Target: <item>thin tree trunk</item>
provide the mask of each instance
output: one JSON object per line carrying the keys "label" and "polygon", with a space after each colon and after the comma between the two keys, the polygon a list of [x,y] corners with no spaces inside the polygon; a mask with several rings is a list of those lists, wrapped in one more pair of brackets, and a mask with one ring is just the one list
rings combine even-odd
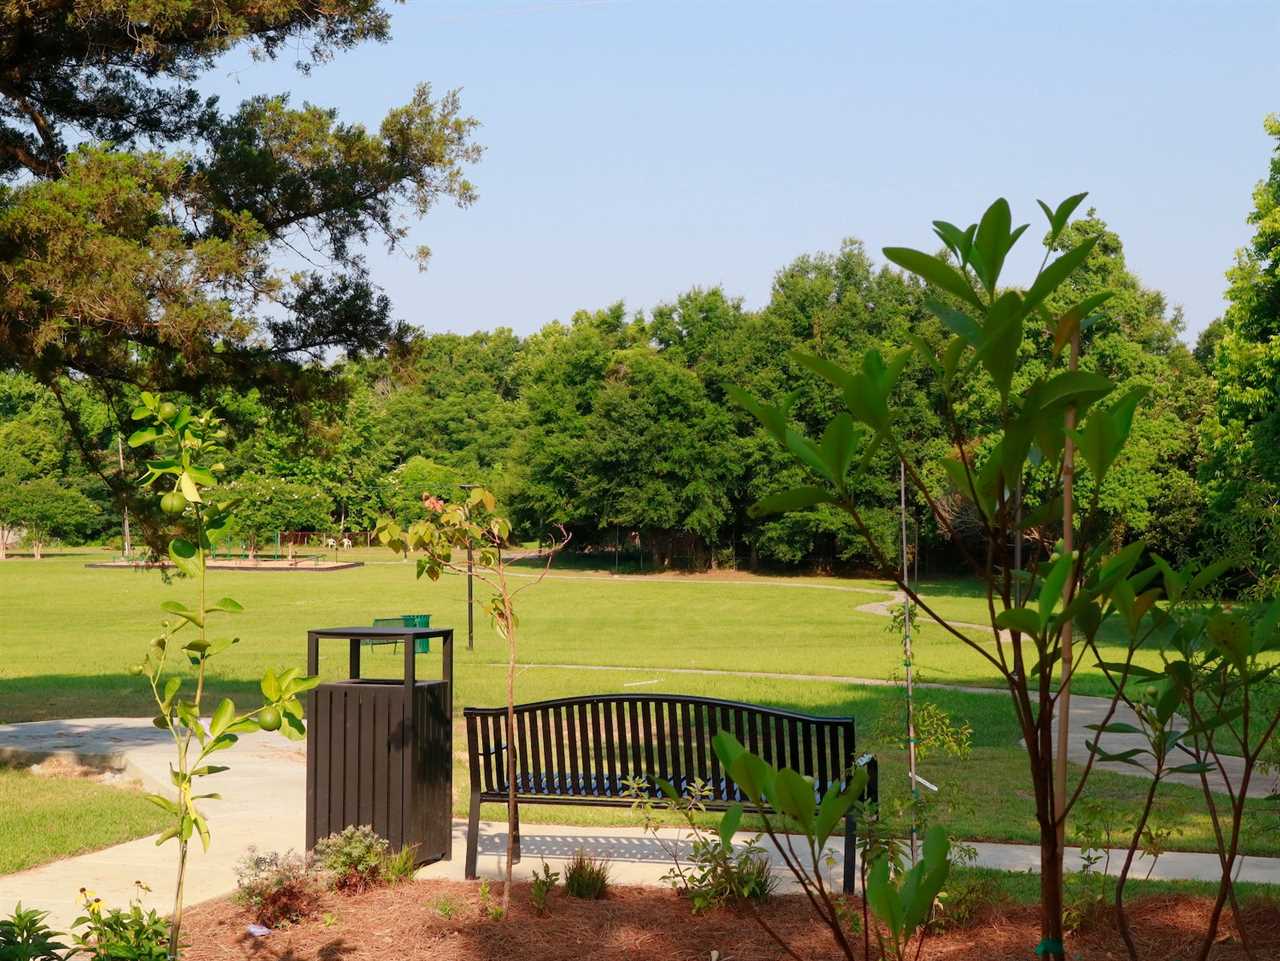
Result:
{"label": "thin tree trunk", "polygon": [[[1057,707],[1058,739],[1053,782],[1053,815],[1056,822],[1056,848],[1059,853],[1056,876],[1058,886],[1057,899],[1061,904],[1063,882],[1061,862],[1061,853],[1065,847],[1067,780],[1070,722],[1071,681],[1073,666],[1073,624],[1068,617],[1060,629],[1061,663],[1061,683]],[[1076,423],[1076,406],[1070,405],[1065,414],[1066,436],[1063,455],[1063,556],[1070,556],[1073,550],[1074,534],[1074,472],[1075,450],[1070,434]],[[1071,338],[1069,369],[1074,372],[1079,366],[1080,337],[1078,329]],[[1075,577],[1067,576],[1063,586],[1063,608],[1070,602]]]}
{"label": "thin tree trunk", "polygon": [[510,895],[513,877],[513,864],[517,826],[517,796],[515,778],[514,706],[515,702],[514,692],[516,668],[516,630],[509,596],[504,596],[503,600],[508,634],[508,658],[506,682],[507,707],[506,760],[508,795],[508,834],[502,907],[504,919],[509,916]]}
{"label": "thin tree trunk", "polygon": [[1124,890],[1141,837],[1142,832],[1149,818],[1160,782],[1158,776],[1152,778],[1145,800],[1144,807],[1127,851],[1125,860],[1116,884],[1115,901],[1117,926],[1127,949],[1131,961],[1138,961],[1137,947],[1133,940],[1128,918],[1124,905]]}

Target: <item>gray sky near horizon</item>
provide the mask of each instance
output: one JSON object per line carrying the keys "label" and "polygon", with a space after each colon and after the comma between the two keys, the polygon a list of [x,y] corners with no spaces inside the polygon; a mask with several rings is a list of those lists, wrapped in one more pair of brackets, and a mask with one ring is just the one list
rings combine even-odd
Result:
{"label": "gray sky near horizon", "polygon": [[1219,313],[1233,251],[1247,240],[1252,187],[1265,174],[1272,145],[1261,129],[1265,113],[1280,110],[1280,5],[1263,2],[967,2],[665,2],[657,0],[413,0],[393,7],[393,40],[347,52],[304,78],[286,63],[256,63],[239,54],[226,60],[204,86],[228,100],[291,89],[295,99],[338,108],[343,119],[374,124],[425,80],[439,93],[457,86],[487,154],[470,172],[480,200],[466,211],[442,206],[413,228],[411,240],[434,250],[428,272],[378,246],[367,252],[374,278],[393,298],[396,315],[428,330],[466,332],[505,325],[525,334],[554,319],[623,299],[630,309],[648,309],[694,286],[720,285],[754,309],[767,302],[774,273],[802,252],[835,251],[844,237],[859,237],[878,260],[882,245],[936,247],[929,221],[972,222],[995,196],[1008,196],[1018,220],[1034,224],[1012,264],[1012,280],[1035,269],[1040,197],[1054,202],[1080,189],[1123,239],[1131,269],[1185,312],[1188,341]]}

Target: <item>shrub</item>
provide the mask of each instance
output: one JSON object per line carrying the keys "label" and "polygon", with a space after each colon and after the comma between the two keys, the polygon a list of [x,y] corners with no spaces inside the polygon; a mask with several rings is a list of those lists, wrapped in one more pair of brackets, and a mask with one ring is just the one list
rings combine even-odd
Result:
{"label": "shrub", "polygon": [[67,946],[55,940],[58,935],[44,923],[49,913],[31,909],[24,910],[19,902],[10,916],[0,920],[0,958],[4,961],[60,961]]}
{"label": "shrub", "polygon": [[257,923],[270,928],[300,920],[310,915],[315,909],[316,880],[311,862],[305,857],[290,851],[283,854],[272,852],[260,854],[252,846],[236,867],[237,881],[235,900],[249,910]]}
{"label": "shrub", "polygon": [[413,879],[416,869],[415,857],[416,845],[407,845],[394,854],[389,854],[384,858],[381,871],[382,877],[387,884],[396,884]]}
{"label": "shrub", "polygon": [[984,871],[964,871],[952,873],[939,897],[929,924],[930,930],[938,932],[967,927],[974,923],[986,909],[1002,903],[1005,897],[997,879]]}
{"label": "shrub", "polygon": [[565,869],[564,881],[567,892],[577,898],[595,900],[603,898],[609,885],[610,868],[607,859],[588,856],[580,848]]}
{"label": "shrub", "polygon": [[349,893],[357,893],[382,882],[384,867],[390,853],[389,842],[377,835],[369,825],[352,826],[318,841],[315,846],[315,858],[320,867],[329,874],[332,886],[337,890]]}
{"label": "shrub", "polygon": [[143,911],[139,897],[150,889],[137,881],[138,896],[131,901],[128,910],[116,908],[107,909],[100,900],[82,888],[80,897],[86,914],[74,920],[73,927],[85,926],[85,931],[74,935],[75,956],[85,956],[95,961],[118,961],[123,958],[132,961],[170,961],[171,930],[169,922],[154,910]]}
{"label": "shrub", "polygon": [[559,873],[551,871],[549,865],[543,860],[541,873],[533,876],[531,884],[530,897],[537,914],[542,915],[546,913],[549,894],[559,881]]}

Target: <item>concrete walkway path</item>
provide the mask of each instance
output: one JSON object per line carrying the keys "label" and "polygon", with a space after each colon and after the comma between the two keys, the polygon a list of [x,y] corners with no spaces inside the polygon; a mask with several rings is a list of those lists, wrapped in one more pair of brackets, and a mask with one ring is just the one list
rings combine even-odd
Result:
{"label": "concrete walkway path", "polygon": [[[212,846],[206,855],[197,841],[191,846],[186,887],[188,904],[223,895],[235,888],[235,865],[250,845],[265,850],[301,849],[305,842],[305,746],[277,735],[260,733],[242,735],[238,745],[218,758],[231,769],[207,780],[208,790],[221,793],[223,799],[203,802],[211,824]],[[166,913],[171,909],[175,887],[176,845],[171,841],[159,847],[148,837],[0,878],[0,914],[8,914],[16,901],[51,912],[50,924],[65,928],[79,913],[78,891],[84,886],[112,905],[125,906],[134,892],[134,880],[141,880],[153,889],[143,904]],[[156,729],[147,718],[104,718],[0,725],[0,761],[34,761],[50,756],[90,766],[112,768],[149,791],[171,796],[173,790],[168,771],[174,748],[169,733]]]}
{"label": "concrete walkway path", "polygon": [[[232,768],[215,779],[223,800],[205,802],[214,840],[208,854],[193,846],[187,884],[189,905],[228,894],[235,888],[235,865],[251,845],[263,850],[301,850],[305,843],[305,748],[274,735],[248,734],[224,759]],[[8,912],[17,901],[51,911],[51,924],[65,929],[78,913],[78,889],[86,886],[110,904],[123,906],[134,893],[134,880],[145,881],[153,890],[143,903],[166,913],[173,899],[175,852],[172,842],[158,848],[151,839],[142,839],[0,878],[0,912]],[[166,734],[153,728],[147,719],[121,718],[0,725],[0,758],[31,761],[50,756],[112,767],[151,790],[167,790],[170,749]],[[546,859],[554,868],[580,849],[612,859],[617,883],[659,884],[671,861],[662,845],[636,828],[579,827],[526,823],[520,877],[526,877]],[[1152,877],[1214,880],[1220,872],[1215,854],[1166,854],[1155,866]],[[977,843],[978,865],[1016,871],[1038,868],[1038,849],[1028,845]],[[483,876],[500,878],[505,841],[505,823],[487,822],[481,824],[479,868]],[[462,878],[465,822],[454,821],[454,859],[423,868],[423,877]],[[1280,884],[1280,858],[1244,858],[1240,879]],[[1068,868],[1079,866],[1079,851],[1068,851]],[[664,828],[663,838],[680,841],[680,832]],[[1140,861],[1136,875],[1145,875],[1148,863]]]}

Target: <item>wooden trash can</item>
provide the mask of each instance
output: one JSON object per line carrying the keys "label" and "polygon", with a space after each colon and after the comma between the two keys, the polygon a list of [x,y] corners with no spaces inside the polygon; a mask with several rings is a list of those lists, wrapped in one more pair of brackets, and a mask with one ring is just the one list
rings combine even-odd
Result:
{"label": "wooden trash can", "polygon": [[[307,711],[307,781],[306,846],[311,851],[318,840],[349,826],[369,825],[396,850],[413,845],[416,864],[451,858],[452,780],[453,630],[448,628],[378,626],[327,628],[308,631],[308,674],[319,674],[319,643],[322,638],[348,641],[348,678],[319,685],[309,693]],[[363,678],[360,671],[361,646],[370,642],[404,644],[404,679]],[[441,680],[417,680],[414,655],[438,639],[442,646],[443,674]]]}

